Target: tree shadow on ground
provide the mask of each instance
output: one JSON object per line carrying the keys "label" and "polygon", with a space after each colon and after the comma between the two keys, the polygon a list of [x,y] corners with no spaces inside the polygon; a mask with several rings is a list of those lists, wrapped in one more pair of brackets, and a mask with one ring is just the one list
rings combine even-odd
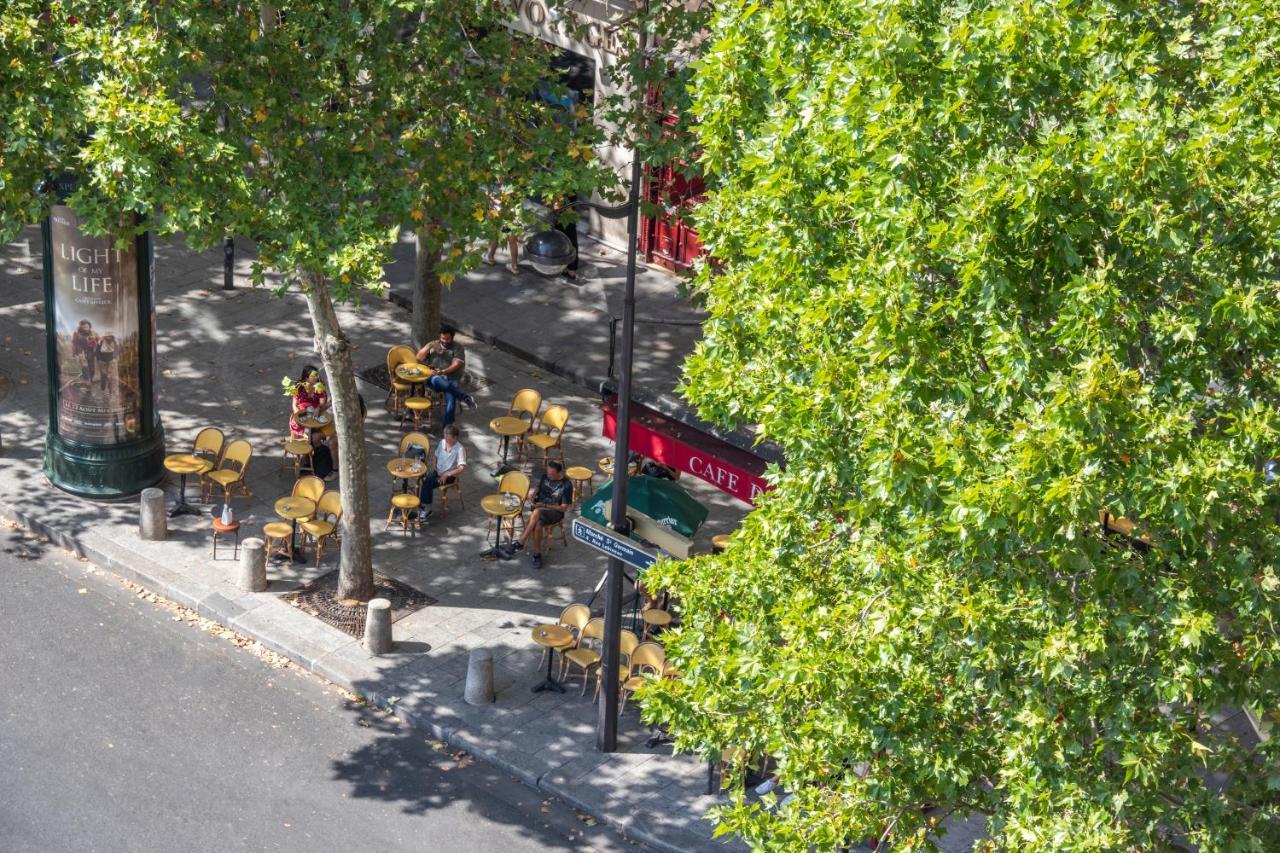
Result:
{"label": "tree shadow on ground", "polygon": [[627,846],[609,829],[582,815],[561,801],[529,787],[495,767],[460,750],[456,750],[408,726],[391,715],[361,702],[347,701],[346,707],[356,724],[377,734],[370,743],[332,761],[333,778],[350,784],[350,796],[396,804],[405,814],[422,815],[464,803],[468,816],[482,822],[509,825],[547,850],[616,849]]}

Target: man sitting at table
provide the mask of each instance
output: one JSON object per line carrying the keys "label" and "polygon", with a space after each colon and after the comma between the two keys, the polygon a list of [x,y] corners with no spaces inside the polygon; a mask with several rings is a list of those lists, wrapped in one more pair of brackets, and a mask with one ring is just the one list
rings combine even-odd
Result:
{"label": "man sitting at table", "polygon": [[458,439],[459,429],[454,423],[443,427],[442,441],[436,444],[434,456],[434,469],[425,475],[422,479],[419,492],[420,510],[409,515],[411,520],[418,518],[420,513],[422,519],[429,518],[432,513],[432,503],[434,490],[440,486],[455,482],[466,468],[466,450]]}
{"label": "man sitting at table", "polygon": [[474,398],[464,392],[458,382],[463,374],[465,363],[465,351],[462,345],[455,341],[455,328],[445,323],[440,328],[439,339],[429,342],[418,351],[416,360],[427,364],[434,372],[427,384],[430,388],[443,394],[445,398],[444,426],[454,422],[457,404],[459,400],[473,410],[477,407]]}
{"label": "man sitting at table", "polygon": [[543,525],[561,522],[573,499],[572,484],[564,475],[564,466],[558,461],[552,460],[547,462],[545,473],[536,487],[530,490],[529,497],[533,500],[531,513],[521,537],[503,552],[503,556],[508,559],[517,551],[523,549],[528,539],[532,536],[531,564],[534,569],[542,568],[541,545]]}

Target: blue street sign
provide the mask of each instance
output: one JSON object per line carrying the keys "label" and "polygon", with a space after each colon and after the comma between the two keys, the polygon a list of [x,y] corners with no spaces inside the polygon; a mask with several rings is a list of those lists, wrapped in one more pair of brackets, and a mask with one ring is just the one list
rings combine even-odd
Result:
{"label": "blue street sign", "polygon": [[641,547],[635,542],[611,530],[589,520],[579,517],[572,521],[572,534],[574,538],[607,555],[618,559],[638,569],[644,570],[656,563],[658,556]]}

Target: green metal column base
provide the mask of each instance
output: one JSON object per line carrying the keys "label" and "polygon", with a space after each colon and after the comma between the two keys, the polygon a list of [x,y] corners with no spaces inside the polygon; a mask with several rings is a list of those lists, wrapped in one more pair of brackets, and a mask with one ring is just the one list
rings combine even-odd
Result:
{"label": "green metal column base", "polygon": [[151,436],[137,441],[101,447],[68,442],[51,429],[46,435],[44,462],[44,471],[51,484],[78,497],[102,499],[124,498],[137,494],[143,489],[159,483],[165,472],[163,465],[165,454],[163,427],[157,422]]}

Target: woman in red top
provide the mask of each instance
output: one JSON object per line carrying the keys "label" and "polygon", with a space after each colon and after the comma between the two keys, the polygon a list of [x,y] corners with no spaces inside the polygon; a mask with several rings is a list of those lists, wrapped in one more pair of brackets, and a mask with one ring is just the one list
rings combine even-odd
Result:
{"label": "woman in red top", "polygon": [[292,436],[296,438],[306,437],[306,430],[299,422],[298,417],[305,410],[311,410],[312,415],[323,413],[330,405],[327,394],[318,388],[319,382],[319,370],[311,365],[307,365],[302,370],[298,383],[295,387],[292,402],[292,410],[289,425]]}

